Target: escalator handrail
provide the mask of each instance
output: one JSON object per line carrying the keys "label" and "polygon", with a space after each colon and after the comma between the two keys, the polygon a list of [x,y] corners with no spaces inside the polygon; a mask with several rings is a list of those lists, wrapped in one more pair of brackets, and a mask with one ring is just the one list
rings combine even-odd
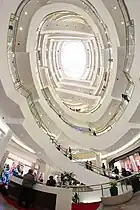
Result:
{"label": "escalator handrail", "polygon": [[[111,182],[112,181],[104,183],[103,184],[89,185],[82,185],[76,186],[72,185],[68,186],[73,189],[84,188],[86,187],[89,188],[93,189],[94,192],[93,186],[94,187],[96,187],[101,186],[99,187],[103,186],[108,185],[110,186]],[[131,175],[120,179],[115,181],[117,182],[117,184],[124,181],[128,180],[135,177],[137,175],[138,176],[139,175],[140,177],[140,172],[133,172],[135,173]]]}
{"label": "escalator handrail", "polygon": [[[104,169],[95,165],[92,164],[91,168],[91,171],[93,171],[93,172],[101,175],[104,176],[111,178],[113,178],[111,175],[111,174],[114,175],[116,174],[112,172],[114,171],[108,169]],[[90,169],[88,169],[86,168],[86,164],[85,162],[81,163],[83,162],[78,162],[77,159],[76,160],[73,156],[72,159],[73,160],[77,163],[85,168],[85,169],[90,170]],[[66,149],[61,146],[60,145],[59,150],[60,152],[66,156],[65,153],[66,155]],[[54,138],[53,141],[54,145],[55,143],[56,149],[59,145],[58,143]]]}

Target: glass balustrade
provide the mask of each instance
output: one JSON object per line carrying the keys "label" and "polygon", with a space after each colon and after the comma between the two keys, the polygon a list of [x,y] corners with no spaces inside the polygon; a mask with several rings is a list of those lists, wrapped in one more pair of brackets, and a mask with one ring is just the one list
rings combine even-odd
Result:
{"label": "glass balustrade", "polygon": [[[77,194],[77,203],[85,203],[100,202],[102,197],[111,197],[110,189],[111,187],[111,183],[113,183],[113,182],[109,182],[101,185],[95,185],[87,186],[83,185],[77,186],[70,186],[73,190],[73,195]],[[137,184],[140,185],[139,181],[140,177],[140,174],[138,173],[136,173],[130,176],[119,180],[115,182],[114,182],[118,190],[118,195],[122,195],[130,191],[134,191],[137,189],[133,189],[137,187],[132,184],[137,181]],[[138,185],[137,190],[140,190],[139,187]]]}

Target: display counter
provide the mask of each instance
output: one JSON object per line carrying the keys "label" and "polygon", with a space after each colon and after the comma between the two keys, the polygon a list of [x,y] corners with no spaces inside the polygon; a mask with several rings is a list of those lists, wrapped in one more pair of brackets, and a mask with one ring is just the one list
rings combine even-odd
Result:
{"label": "display counter", "polygon": [[[49,187],[45,185],[38,184],[34,185],[32,195],[33,199],[33,206],[37,207],[38,209],[53,210],[71,210],[72,196],[72,190],[70,189],[61,188],[57,187]],[[9,191],[9,195],[13,197],[14,199],[18,199],[22,182],[22,179],[15,177],[11,177],[9,186],[8,191]]]}

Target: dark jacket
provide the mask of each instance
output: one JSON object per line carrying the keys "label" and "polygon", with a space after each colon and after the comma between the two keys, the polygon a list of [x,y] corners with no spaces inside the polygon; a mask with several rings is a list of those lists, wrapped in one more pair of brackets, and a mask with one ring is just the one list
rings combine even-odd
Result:
{"label": "dark jacket", "polygon": [[32,186],[36,183],[33,175],[28,173],[24,175],[22,185],[23,187],[32,188],[34,187]]}
{"label": "dark jacket", "polygon": [[48,180],[46,184],[48,186],[55,187],[56,186],[56,182],[53,178],[52,180]]}

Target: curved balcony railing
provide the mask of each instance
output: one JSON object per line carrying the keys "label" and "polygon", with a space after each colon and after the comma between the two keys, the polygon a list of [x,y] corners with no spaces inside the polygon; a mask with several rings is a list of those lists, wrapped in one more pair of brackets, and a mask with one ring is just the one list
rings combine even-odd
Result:
{"label": "curved balcony railing", "polygon": [[[24,96],[27,100],[30,109],[36,121],[40,128],[43,125],[47,131],[47,133],[50,137],[53,135],[48,129],[44,122],[42,120],[40,116],[39,110],[37,108],[35,102],[34,104],[34,99],[31,92],[22,84],[18,71],[16,61],[15,49],[16,43],[16,37],[19,20],[20,15],[24,7],[23,8],[19,8],[21,9],[15,13],[17,14],[12,14],[10,20],[8,34],[8,43],[7,47],[8,53],[8,60],[10,72],[14,85],[16,90],[20,92],[20,94]],[[125,74],[129,83],[128,84],[126,92],[129,99],[131,98],[134,88],[134,84],[131,77],[129,73],[132,64],[134,53],[134,26],[133,21],[128,19],[127,24],[126,21],[126,17],[125,19],[125,23],[127,34],[126,43],[127,41],[127,53],[125,61],[125,63],[123,71]],[[127,105],[126,100],[123,99],[118,111],[115,114],[107,124],[102,128],[98,128],[95,134],[99,135],[105,132],[113,127],[113,126],[118,120],[121,116],[123,112],[126,108],[128,104]],[[69,125],[81,131],[91,133],[87,127],[84,131],[84,128],[79,128],[79,127],[72,124],[69,124],[69,122],[65,122]],[[23,7],[30,1],[26,1],[26,4],[23,0],[24,4]],[[61,119],[64,120],[64,116],[61,116]],[[129,55],[130,51],[132,52],[131,56]],[[131,44],[131,51],[130,49],[130,43]],[[59,111],[57,114],[61,115],[60,114]],[[122,5],[121,8],[123,8]]]}
{"label": "curved balcony railing", "polygon": [[[110,190],[111,184],[109,181],[108,183],[88,186],[83,185],[79,186],[68,186],[73,189],[73,192],[74,196],[76,192],[77,196],[77,203],[81,203],[86,201],[95,202],[94,198],[95,196],[97,200],[95,200],[99,202],[101,201],[101,197],[110,197]],[[134,187],[133,182],[135,182],[136,178],[138,180],[140,178],[140,174],[138,173],[136,173],[132,175],[121,179],[116,182],[116,183],[118,190],[118,195],[121,195],[129,191],[134,191],[136,190],[132,188]]]}
{"label": "curved balcony railing", "polygon": [[117,0],[124,19],[125,30],[126,32],[126,53],[125,57],[123,70],[122,70],[128,82],[125,92],[123,95],[127,97],[125,98],[123,98],[123,97],[118,109],[112,117],[107,124],[100,128],[95,129],[96,136],[104,133],[110,130],[114,125],[120,118],[127,107],[132,96],[134,91],[135,85],[130,74],[131,69],[133,61],[135,48],[135,36],[134,25],[134,21],[131,19],[125,3],[124,0]]}
{"label": "curved balcony railing", "polygon": [[[92,124],[89,123],[89,128],[81,127],[78,126],[69,121],[66,117],[66,114],[61,114],[61,119],[70,126],[76,129],[78,129],[82,131],[82,132],[86,132],[92,134],[92,133],[97,136],[102,134],[110,130],[116,123],[120,118],[127,107],[132,96],[135,86],[131,77],[129,73],[130,72],[133,60],[134,54],[135,44],[134,46],[135,41],[134,34],[134,25],[133,20],[129,19],[131,18],[125,15],[129,13],[125,11],[127,7],[126,6],[124,1],[122,0],[118,0],[118,3],[121,9],[124,20],[126,32],[126,54],[124,62],[124,66],[122,70],[128,82],[126,89],[123,95],[124,96],[126,96],[127,100],[123,97],[118,109],[117,109],[115,113],[106,124],[101,127],[92,127]],[[49,98],[44,88],[42,83],[42,89],[43,95],[44,95],[46,100]],[[52,104],[52,109],[59,115],[60,115],[58,111],[57,112],[57,107],[54,108]],[[107,29],[103,24],[105,32]],[[108,42],[109,42],[109,38],[107,37]],[[108,82],[109,77],[106,78],[108,78],[107,80]],[[85,4],[87,5],[87,1]],[[110,58],[113,56],[109,55],[111,56]],[[130,53],[131,50],[131,55]]]}

